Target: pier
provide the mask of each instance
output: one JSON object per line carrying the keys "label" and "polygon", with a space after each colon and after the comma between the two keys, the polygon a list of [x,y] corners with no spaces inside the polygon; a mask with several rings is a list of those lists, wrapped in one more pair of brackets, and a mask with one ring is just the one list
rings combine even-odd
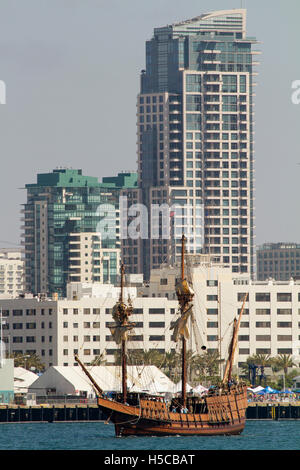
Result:
{"label": "pier", "polygon": [[[50,422],[86,422],[105,421],[101,411],[96,404],[80,404],[76,405],[68,404],[62,405],[58,404],[56,405],[37,405],[33,406],[15,405],[0,405],[0,423]],[[300,404],[280,403],[269,404],[257,403],[253,403],[248,406],[246,414],[247,420],[291,420],[300,419]]]}

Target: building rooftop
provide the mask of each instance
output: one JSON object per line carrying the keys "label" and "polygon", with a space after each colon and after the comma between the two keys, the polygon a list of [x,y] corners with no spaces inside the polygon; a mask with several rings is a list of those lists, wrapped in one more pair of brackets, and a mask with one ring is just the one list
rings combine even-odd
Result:
{"label": "building rooftop", "polygon": [[299,243],[289,242],[279,242],[275,243],[265,243],[258,247],[257,250],[257,251],[262,250],[269,250],[288,249],[300,249],[300,245]]}

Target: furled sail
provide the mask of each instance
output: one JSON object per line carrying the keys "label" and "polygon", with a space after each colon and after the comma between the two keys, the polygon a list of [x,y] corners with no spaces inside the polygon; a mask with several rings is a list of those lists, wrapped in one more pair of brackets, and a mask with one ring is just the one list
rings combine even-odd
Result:
{"label": "furled sail", "polygon": [[189,305],[194,295],[193,291],[186,279],[181,279],[176,285],[176,292],[180,306],[181,315],[174,323],[169,329],[174,329],[174,338],[176,342],[180,337],[184,337],[185,339],[189,339],[189,331],[187,325],[188,320],[192,312],[192,305]]}
{"label": "furled sail", "polygon": [[184,280],[180,280],[176,285],[176,293],[179,300],[179,302],[181,298],[185,298],[183,299],[188,302],[191,301],[194,295],[194,292],[189,284],[186,279],[182,279]]}
{"label": "furled sail", "polygon": [[179,338],[183,336],[185,339],[189,339],[189,331],[187,326],[187,322],[192,312],[192,307],[190,307],[178,318],[170,328],[171,330],[174,329],[174,340],[177,342]]}
{"label": "furled sail", "polygon": [[115,321],[115,325],[111,326],[110,329],[111,333],[116,344],[121,344],[122,340],[127,340],[129,330],[132,330],[135,325],[135,323],[128,321],[128,317],[132,312],[132,306],[130,301],[128,307],[124,302],[120,301],[113,307],[112,316]]}

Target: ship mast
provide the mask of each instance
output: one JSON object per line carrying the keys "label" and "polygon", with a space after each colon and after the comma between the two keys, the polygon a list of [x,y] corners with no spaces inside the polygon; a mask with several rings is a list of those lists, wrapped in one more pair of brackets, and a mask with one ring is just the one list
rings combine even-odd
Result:
{"label": "ship mast", "polygon": [[[184,335],[182,335],[182,405],[185,409],[186,405],[186,386],[187,380],[186,353],[186,339]],[[183,282],[184,278],[184,261],[185,241],[185,237],[186,236],[182,235],[181,259],[181,279]],[[183,304],[181,307],[181,314],[183,314]]]}
{"label": "ship mast", "polygon": [[[122,377],[122,390],[123,402],[126,403],[127,399],[127,374],[126,353],[126,341],[124,337],[122,338],[121,347],[121,355]],[[121,269],[121,282],[120,303],[122,307],[123,305],[123,301],[124,279],[124,274],[125,270],[124,265],[122,262]],[[122,323],[124,324],[125,318],[124,316],[122,319]]]}
{"label": "ship mast", "polygon": [[237,344],[238,338],[238,334],[239,328],[245,305],[248,296],[248,292],[244,298],[241,310],[240,311],[238,319],[234,318],[233,332],[231,342],[229,348],[229,356],[226,365],[223,380],[223,385],[228,384],[231,380],[231,376],[234,359],[235,352]]}

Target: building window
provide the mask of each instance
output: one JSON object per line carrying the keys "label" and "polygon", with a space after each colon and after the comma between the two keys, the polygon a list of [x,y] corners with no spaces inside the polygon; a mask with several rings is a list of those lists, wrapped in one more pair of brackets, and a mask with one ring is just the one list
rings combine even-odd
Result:
{"label": "building window", "polygon": [[270,293],[256,293],[256,301],[259,302],[257,301],[265,302],[269,302],[270,300]]}
{"label": "building window", "polygon": [[216,280],[207,280],[206,284],[207,284],[208,287],[211,287],[218,286],[218,281]]}
{"label": "building window", "polygon": [[207,328],[218,328],[218,322],[207,322]]}
{"label": "building window", "polygon": [[29,343],[34,343],[36,341],[34,336],[27,336],[26,338],[26,342],[28,343],[31,342]]}
{"label": "building window", "polygon": [[149,341],[165,341],[165,335],[150,335],[149,337]]}
{"label": "building window", "polygon": [[13,343],[22,343],[23,341],[23,337],[13,337]]}
{"label": "building window", "polygon": [[13,310],[13,316],[22,316],[23,314],[23,310],[21,310],[15,309],[17,310]]}
{"label": "building window", "polygon": [[256,349],[256,354],[265,354],[270,355],[271,353],[271,349],[263,349],[260,348]]}
{"label": "building window", "polygon": [[218,336],[216,335],[208,335],[207,337],[207,341],[218,341]]}
{"label": "building window", "polygon": [[271,341],[271,335],[256,335],[256,341]]}
{"label": "building window", "polygon": [[208,308],[207,311],[207,315],[218,315],[218,309],[216,308]]}
{"label": "building window", "polygon": [[271,312],[270,309],[256,309],[256,315],[270,315]]}
{"label": "building window", "polygon": [[163,308],[149,308],[149,314],[165,314],[165,309]]}
{"label": "building window", "polygon": [[281,348],[283,349],[279,348],[281,349],[277,349],[277,353],[280,354],[287,354],[289,355],[293,353],[293,350],[290,348]]}
{"label": "building window", "polygon": [[26,309],[26,315],[28,316],[32,315],[35,316],[36,314],[36,309]]}
{"label": "building window", "polygon": [[280,315],[291,315],[292,313],[292,309],[277,309],[277,314]]}
{"label": "building window", "polygon": [[271,322],[265,321],[267,322],[256,322],[256,327],[259,328],[270,328],[271,326]]}
{"label": "building window", "polygon": [[277,293],[277,301],[292,301],[292,294],[290,293]]}
{"label": "building window", "polygon": [[165,322],[149,322],[149,327],[152,328],[164,328],[165,326]]}
{"label": "building window", "polygon": [[143,309],[141,308],[137,308],[133,309],[133,314],[143,314]]}
{"label": "building window", "polygon": [[292,326],[292,322],[277,322],[277,327],[280,328],[291,328]]}
{"label": "building window", "polygon": [[277,341],[292,341],[292,335],[277,335]]}
{"label": "building window", "polygon": [[249,335],[239,335],[238,338],[239,341],[249,341]]}

